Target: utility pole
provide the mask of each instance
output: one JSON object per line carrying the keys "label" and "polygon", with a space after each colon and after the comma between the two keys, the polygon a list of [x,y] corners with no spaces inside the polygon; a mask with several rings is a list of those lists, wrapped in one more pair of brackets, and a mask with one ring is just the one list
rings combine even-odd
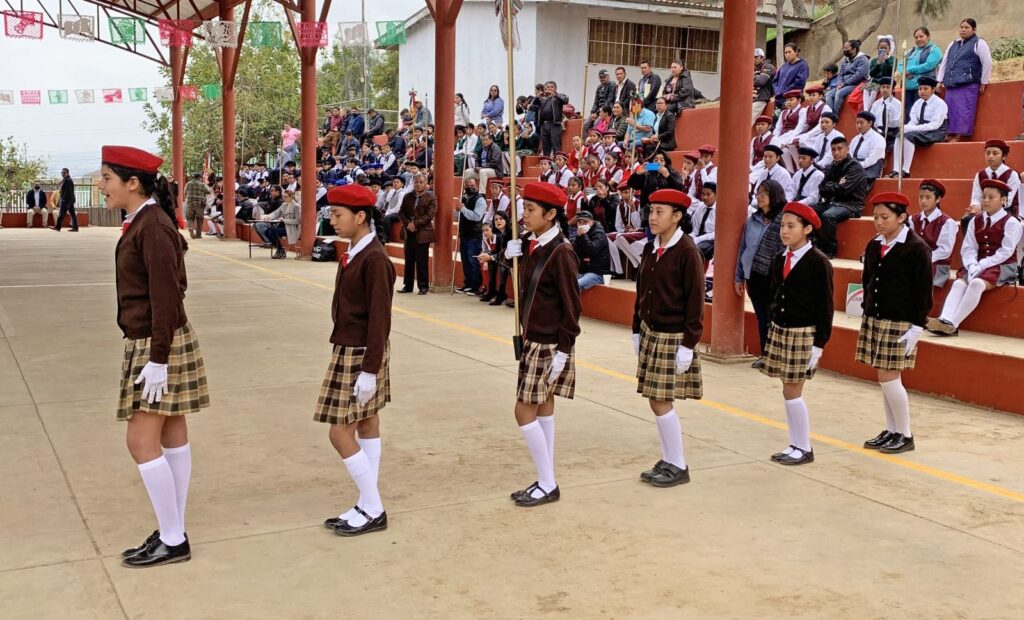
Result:
{"label": "utility pole", "polygon": [[[368,100],[367,79],[367,69],[366,65],[367,59],[366,44],[360,46],[362,57],[362,69],[363,91],[363,109],[371,107]],[[361,0],[361,22],[366,31],[367,36],[370,34],[365,20],[365,0]]]}

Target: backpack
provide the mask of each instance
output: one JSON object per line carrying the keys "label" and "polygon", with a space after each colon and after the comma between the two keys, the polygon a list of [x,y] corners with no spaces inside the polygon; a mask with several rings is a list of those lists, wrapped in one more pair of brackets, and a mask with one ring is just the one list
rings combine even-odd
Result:
{"label": "backpack", "polygon": [[312,250],[311,260],[315,262],[335,262],[337,259],[337,253],[334,245],[330,242],[320,240],[316,242]]}

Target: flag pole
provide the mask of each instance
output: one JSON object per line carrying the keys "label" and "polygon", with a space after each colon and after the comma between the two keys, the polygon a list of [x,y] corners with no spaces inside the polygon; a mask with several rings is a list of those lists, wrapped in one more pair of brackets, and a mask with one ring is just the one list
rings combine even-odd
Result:
{"label": "flag pole", "polygon": [[[515,99],[514,82],[514,61],[513,57],[514,47],[513,0],[502,0],[505,14],[507,71],[508,81],[508,100],[512,104],[506,106],[509,117],[509,144],[510,164],[509,179],[512,240],[519,240],[518,226],[519,219],[516,190],[517,186],[517,173],[516,136],[517,132],[514,103]],[[519,360],[523,351],[522,328],[520,317],[519,278],[519,257],[512,257],[512,274],[514,313],[514,323],[513,342],[515,359]]]}
{"label": "flag pole", "polygon": [[[905,118],[905,113],[901,104],[900,123],[900,161],[896,162],[900,167],[899,174],[897,182],[898,186],[898,192],[902,193],[903,179],[902,161]],[[907,42],[905,38],[902,40],[901,51],[904,60],[905,66],[900,79],[901,85],[901,89],[905,102],[907,95],[905,89],[906,80],[907,46]],[[898,37],[901,25],[901,16],[902,0],[897,0],[897,9],[895,33],[894,37]],[[894,58],[893,65],[893,71],[895,72],[898,62]],[[888,109],[883,103],[883,112],[888,116]],[[895,46],[895,38],[892,45]],[[894,147],[894,159],[896,150]]]}
{"label": "flag pole", "polygon": [[[586,111],[587,90],[588,82],[588,66],[585,62],[584,66],[583,87],[583,99],[582,106],[581,110],[582,114],[588,114],[589,119],[589,115]],[[581,123],[580,136],[582,141],[584,135],[584,128],[585,123]]]}

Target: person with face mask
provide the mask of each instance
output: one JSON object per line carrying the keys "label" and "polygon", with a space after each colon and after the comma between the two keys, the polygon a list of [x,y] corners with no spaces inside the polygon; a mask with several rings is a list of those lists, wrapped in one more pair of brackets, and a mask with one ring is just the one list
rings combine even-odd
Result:
{"label": "person with face mask", "polygon": [[42,216],[42,222],[41,226],[44,228],[48,226],[49,212],[48,205],[46,192],[41,189],[40,181],[36,181],[32,189],[26,192],[26,202],[27,210],[26,226],[30,228],[33,227],[34,216],[38,214]]}
{"label": "person with face mask", "polygon": [[459,245],[462,266],[464,277],[464,286],[456,291],[470,295],[479,295],[482,283],[482,275],[478,257],[482,250],[482,221],[487,209],[487,199],[479,191],[476,179],[467,179],[464,183],[464,193],[458,221]]}
{"label": "person with face mask", "polygon": [[604,228],[589,211],[581,211],[576,215],[577,234],[573,242],[573,249],[579,261],[578,284],[581,292],[604,283],[604,276],[610,274],[610,249]]}
{"label": "person with face mask", "polygon": [[850,39],[843,45],[843,59],[840,64],[835,90],[830,93],[829,106],[838,116],[847,98],[856,88],[867,79],[870,67],[870,61],[866,55],[860,52],[861,42],[856,39]]}

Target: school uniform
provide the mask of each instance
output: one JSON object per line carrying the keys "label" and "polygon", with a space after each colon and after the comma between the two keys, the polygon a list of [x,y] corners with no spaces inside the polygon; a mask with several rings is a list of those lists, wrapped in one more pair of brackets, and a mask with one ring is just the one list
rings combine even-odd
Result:
{"label": "school uniform", "polygon": [[752,138],[750,150],[750,170],[749,181],[752,186],[755,183],[764,167],[763,158],[765,149],[772,141],[774,137],[774,133],[769,130],[763,134]]}
{"label": "school uniform", "polygon": [[823,170],[832,162],[831,142],[836,138],[845,137],[841,132],[834,128],[827,134],[819,131],[816,135],[806,135],[800,139],[799,146],[813,149],[818,153],[818,157],[814,159],[815,165]]}
{"label": "school uniform", "polygon": [[703,187],[705,183],[713,183],[717,184],[717,166],[710,162],[707,166],[699,170],[696,177],[693,197],[699,200],[702,196]]}
{"label": "school uniform", "polygon": [[638,273],[632,327],[632,333],[640,335],[637,376],[638,380],[637,392],[646,398],[658,401],[669,401],[677,399],[701,399],[703,391],[699,355],[694,351],[692,364],[683,374],[676,374],[676,354],[680,346],[693,350],[700,341],[703,331],[704,292],[704,263],[701,253],[690,237],[679,228],[664,247],[657,247],[657,238],[647,243],[644,248]]}
{"label": "school uniform", "polygon": [[780,162],[770,168],[765,167],[753,186],[751,191],[750,206],[755,208],[757,204],[756,195],[762,183],[768,180],[773,180],[779,183],[783,189],[787,201],[793,199],[792,175]]}
{"label": "school uniform", "polygon": [[904,126],[904,138],[893,159],[893,165],[894,171],[898,164],[902,166],[903,176],[909,176],[911,171],[912,163],[916,148],[945,141],[947,136],[948,120],[948,108],[944,100],[935,94],[927,99],[919,99],[914,103],[908,116],[908,121]]}
{"label": "school uniform", "polygon": [[[396,273],[383,245],[370,233],[343,255],[337,271],[332,307],[333,328],[330,338],[333,349],[314,412],[314,421],[337,425],[346,425],[377,415],[391,399],[389,369],[392,296]],[[377,391],[365,405],[359,405],[353,394],[353,389],[360,372],[376,374]]]}
{"label": "school uniform", "polygon": [[886,154],[886,146],[885,137],[870,128],[866,133],[859,133],[850,141],[850,151],[853,158],[860,162],[869,181],[873,181],[881,176]]}
{"label": "school uniform", "polygon": [[[183,304],[187,283],[184,256],[187,246],[175,225],[151,198],[126,218],[115,252],[117,303],[117,323],[126,339],[121,372],[121,386],[117,415],[117,420],[130,420],[136,411],[170,416],[194,413],[209,406],[210,401],[204,362],[196,333],[189,323]],[[167,392],[160,401],[151,403],[141,397],[143,386],[134,382],[148,362],[167,365]]]}
{"label": "school uniform", "polygon": [[901,101],[892,96],[884,99],[877,99],[872,105],[870,111],[875,118],[873,127],[884,139],[887,151],[892,149],[899,134],[900,121],[904,113],[904,107]]}
{"label": "school uniform", "polygon": [[554,179],[554,183],[565,189],[567,188],[570,180],[574,175],[571,169],[567,166],[563,166],[555,171]]}
{"label": "school uniform", "polygon": [[934,287],[943,287],[949,279],[951,268],[951,259],[959,226],[957,221],[943,213],[940,208],[936,208],[931,214],[926,216],[923,212],[919,212],[911,218],[911,225],[916,235],[922,239],[928,246],[931,252],[932,282]]}
{"label": "school uniform", "polygon": [[805,108],[799,105],[790,109],[785,109],[781,112],[773,132],[775,136],[772,140],[772,144],[781,147],[785,153],[787,145],[789,146],[808,130],[807,113]]}
{"label": "school uniform", "polygon": [[958,278],[966,280],[968,267],[975,265],[979,268],[978,278],[1000,286],[1017,281],[1018,269],[1016,258],[1016,250],[1022,235],[1022,224],[1003,209],[990,216],[983,211],[975,216],[969,223],[961,248],[962,262],[963,266],[958,273]]}
{"label": "school uniform", "polygon": [[714,255],[715,237],[715,225],[716,213],[715,204],[707,205],[700,201],[693,203],[690,209],[690,214],[692,225],[690,236],[706,261],[710,261]]}
{"label": "school uniform", "polygon": [[997,180],[1006,184],[1011,190],[1007,198],[1007,209],[1014,215],[1019,215],[1019,190],[1021,183],[1019,174],[1007,165],[1002,164],[995,170],[987,167],[977,173],[973,178],[971,200],[970,205],[980,207],[982,203],[982,193],[981,182],[985,180]]}
{"label": "school uniform", "polygon": [[[581,306],[578,282],[578,262],[571,245],[567,243],[557,225],[535,239],[524,240],[524,256],[519,262],[520,304],[520,318],[523,336],[523,351],[519,361],[517,401],[528,404],[543,404],[552,396],[573,399],[575,388],[574,343],[580,332],[579,321]],[[548,378],[551,362],[557,351],[568,355],[564,369],[554,382],[549,383]]]}
{"label": "school uniform", "polygon": [[774,257],[769,274],[771,295],[769,332],[763,358],[764,366],[759,370],[769,377],[781,379],[783,383],[797,383],[813,378],[817,367],[807,368],[813,347],[823,348],[831,336],[833,316],[833,270],[828,257],[809,242],[795,252],[787,249]]}
{"label": "school uniform", "polygon": [[821,183],[824,178],[824,173],[816,167],[812,165],[805,170],[800,168],[792,177],[791,185],[789,193],[792,195],[792,200],[814,207],[820,200],[819,188]]}
{"label": "school uniform", "polygon": [[857,341],[855,360],[881,370],[901,370],[914,368],[916,360],[916,348],[907,356],[905,343],[897,341],[914,326],[924,328],[932,302],[932,277],[931,254],[927,243],[905,225],[893,242],[886,247],[884,238],[880,235],[869,241],[865,250],[862,283],[864,291],[863,307],[864,311]]}
{"label": "school uniform", "polygon": [[[642,220],[638,204],[631,205],[620,199],[617,206],[615,214],[614,231],[607,234],[611,269],[614,274],[623,274],[621,253],[616,241],[620,236],[624,237],[627,244],[644,239],[646,235],[642,230]],[[633,232],[626,232],[626,226],[631,227]]]}

